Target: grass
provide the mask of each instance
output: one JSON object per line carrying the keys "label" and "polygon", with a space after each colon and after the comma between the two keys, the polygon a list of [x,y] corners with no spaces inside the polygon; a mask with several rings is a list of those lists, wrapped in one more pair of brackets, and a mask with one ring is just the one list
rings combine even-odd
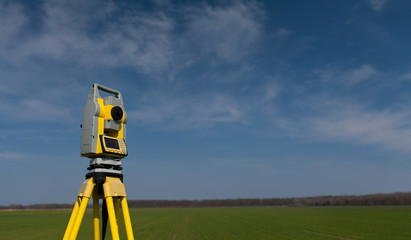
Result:
{"label": "grass", "polygon": [[[390,208],[384,207],[378,208],[368,207],[348,208],[343,208],[181,208],[159,209],[131,209],[131,215],[135,239],[151,239],[155,240],[174,239],[216,240],[221,239],[227,240],[272,239],[357,239],[366,240],[393,239],[411,239],[411,208]],[[5,211],[0,213],[0,238],[9,240],[18,239],[62,239],[71,211]],[[87,211],[81,227],[78,239],[93,239],[92,212]],[[126,239],[123,226],[119,226],[122,234],[121,239]],[[109,230],[106,239],[111,239]]]}

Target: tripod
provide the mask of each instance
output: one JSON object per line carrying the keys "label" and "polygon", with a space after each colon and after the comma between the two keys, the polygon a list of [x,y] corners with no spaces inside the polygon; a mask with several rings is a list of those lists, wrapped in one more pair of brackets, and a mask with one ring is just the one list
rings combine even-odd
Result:
{"label": "tripod", "polygon": [[[123,212],[124,223],[128,240],[134,240],[133,232],[129,212],[126,196],[125,187],[122,181],[123,176],[120,171],[121,169],[121,161],[113,162],[110,160],[101,160],[100,158],[91,160],[89,168],[90,172],[86,174],[86,179],[82,184],[78,193],[76,202],[63,238],[63,240],[76,240],[84,214],[90,198],[93,197],[93,212],[94,234],[94,240],[100,240],[100,224],[99,203],[99,199],[103,199],[102,210],[103,225],[102,234],[102,239],[104,240],[108,218],[110,224],[110,228],[113,240],[119,240],[118,220],[120,204]],[[114,166],[114,170],[109,168]]]}

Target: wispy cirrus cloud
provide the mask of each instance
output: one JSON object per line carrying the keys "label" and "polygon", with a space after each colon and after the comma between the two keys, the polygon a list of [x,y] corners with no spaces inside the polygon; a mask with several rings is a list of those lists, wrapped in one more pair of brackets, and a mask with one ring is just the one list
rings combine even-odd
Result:
{"label": "wispy cirrus cloud", "polygon": [[170,95],[159,94],[150,94],[146,100],[141,103],[142,108],[128,112],[128,116],[145,124],[163,125],[163,128],[180,128],[185,129],[209,127],[219,123],[225,123],[242,122],[248,110],[247,108],[239,103],[238,99],[225,95],[217,93],[207,93],[194,96],[193,95],[181,97],[177,97]]}
{"label": "wispy cirrus cloud", "polygon": [[0,152],[0,160],[12,162],[21,163],[37,161],[47,159],[47,160],[52,159],[53,159],[53,156],[39,154],[27,152],[11,152],[4,151]]}
{"label": "wispy cirrus cloud", "polygon": [[[292,111],[304,111],[304,114],[296,116],[291,116],[283,111],[270,113],[272,126],[281,131],[283,136],[311,141],[339,142],[380,147],[383,149],[398,151],[405,153],[411,152],[409,145],[411,141],[411,111],[404,107],[395,108],[373,109],[369,108],[366,104],[357,102],[350,99],[342,99],[337,97],[327,96],[318,96],[314,101],[308,100],[304,103],[299,103],[298,108]],[[266,132],[271,132],[269,127]]]}
{"label": "wispy cirrus cloud", "polygon": [[218,7],[204,6],[201,8],[189,8],[189,15],[190,23],[188,24],[187,31],[184,35],[191,44],[198,45],[198,51],[202,51],[206,54],[212,54],[225,61],[232,62],[240,60],[255,49],[263,33],[263,29],[261,21],[264,14],[261,8],[255,2],[245,3],[241,2],[236,2],[232,5],[224,7]]}
{"label": "wispy cirrus cloud", "polygon": [[310,117],[305,119],[310,128],[315,131],[317,137],[321,138],[348,141],[352,141],[365,144],[376,144],[391,149],[409,152],[409,143],[411,140],[411,112],[404,109],[396,110],[387,110],[375,111],[367,110],[360,106],[354,106],[346,104],[336,104],[334,110],[330,110],[323,115]]}
{"label": "wispy cirrus cloud", "polygon": [[[45,1],[43,6],[44,14],[39,22],[41,29],[30,37],[17,49],[21,60],[33,57],[62,61],[71,61],[87,65],[116,67],[121,66],[129,66],[148,74],[165,70],[171,61],[172,47],[172,39],[173,21],[160,13],[149,14],[145,13],[138,14],[122,13],[116,3],[112,2],[91,1],[85,3],[81,1],[73,1],[69,3],[62,1]],[[89,12],[94,12],[90,16]]]}
{"label": "wispy cirrus cloud", "polygon": [[18,34],[22,31],[29,18],[23,13],[23,8],[20,4],[12,2],[8,3],[4,2],[0,2],[0,22],[2,23],[0,26],[0,47],[8,47],[12,42],[9,40],[19,38]]}
{"label": "wispy cirrus cloud", "polygon": [[50,102],[46,99],[36,98],[25,98],[17,101],[11,102],[6,102],[0,106],[0,111],[2,112],[2,116],[8,119],[20,120],[25,120],[30,119],[30,121],[62,122],[64,123],[71,120],[75,119],[72,113],[73,109],[60,104],[54,102]]}
{"label": "wispy cirrus cloud", "polygon": [[272,114],[276,111],[275,107],[276,98],[281,94],[281,88],[277,83],[277,78],[267,78],[261,86],[243,89],[246,95],[242,96],[219,89],[211,90],[207,89],[199,93],[192,93],[188,90],[184,88],[172,87],[165,89],[155,89],[144,93],[136,100],[140,107],[135,107],[127,113],[129,117],[141,123],[171,129],[190,129],[211,128],[223,124],[240,124],[245,125],[254,124],[253,121],[260,116],[262,112],[268,112]]}
{"label": "wispy cirrus cloud", "polygon": [[[180,8],[167,1],[156,1],[159,6],[167,6],[167,9],[161,7],[151,11],[143,10],[137,5],[130,4],[128,8],[122,8],[120,3],[113,1],[76,1],[47,0],[36,6],[36,10],[30,9],[22,2],[0,3],[0,19],[3,23],[0,28],[0,61],[18,67],[25,66],[21,73],[2,71],[0,77],[10,80],[0,86],[0,91],[8,95],[2,99],[19,98],[13,102],[7,101],[0,109],[5,109],[13,105],[13,111],[7,114],[23,120],[28,113],[33,116],[32,120],[58,121],[72,119],[70,106],[63,106],[64,102],[58,94],[65,96],[76,91],[61,85],[68,82],[78,86],[83,80],[65,76],[54,76],[59,79],[59,84],[49,84],[54,81],[50,76],[52,71],[47,71],[47,63],[76,66],[76,70],[84,71],[84,68],[129,68],[145,75],[150,79],[173,80],[182,72],[197,64],[205,63],[210,65],[222,63],[239,64],[256,49],[263,33],[263,8],[255,2],[234,1],[223,6],[213,6],[206,4],[193,4]],[[180,106],[188,99],[179,98],[160,102],[163,97],[153,101],[159,105],[147,104],[160,111],[154,112],[148,108],[133,114],[143,121],[147,119],[158,121],[169,119],[190,125],[207,125],[213,122],[232,122],[244,118],[244,112],[235,97],[217,93],[189,97],[190,104],[181,110]],[[215,75],[213,81],[225,81],[239,78],[242,72],[235,71],[236,76],[230,78],[228,73],[219,76]],[[37,84],[32,83],[33,75],[37,75]],[[48,88],[40,89],[40,84],[47,84]],[[47,73],[47,80],[43,80],[40,76]],[[41,65],[32,69],[26,66]],[[183,18],[187,21],[177,22]]]}
{"label": "wispy cirrus cloud", "polygon": [[273,37],[278,39],[281,40],[282,40],[288,37],[295,32],[293,32],[293,31],[287,28],[282,27],[278,29],[277,29],[274,34]]}
{"label": "wispy cirrus cloud", "polygon": [[[0,30],[3,34],[0,38],[0,44],[7,47],[0,48],[0,56],[4,59],[18,63],[32,59],[39,59],[57,61],[66,61],[94,66],[122,67],[127,66],[146,74],[166,76],[176,69],[184,70],[180,66],[191,66],[186,62],[203,61],[211,56],[216,56],[218,60],[231,62],[240,60],[255,49],[262,34],[261,16],[263,12],[262,8],[254,2],[247,3],[235,2],[224,7],[212,7],[206,4],[189,6],[178,10],[178,15],[171,15],[160,8],[148,13],[141,10],[136,6],[129,9],[122,9],[116,1],[70,1],[48,0],[38,7],[43,14],[35,18],[24,11],[25,6],[19,3],[5,4],[0,4],[1,19],[3,23]],[[189,20],[180,23],[177,29],[176,22],[179,16]],[[25,31],[33,24],[37,26],[28,36]]]}
{"label": "wispy cirrus cloud", "polygon": [[[411,112],[405,104],[401,101],[408,98],[396,98],[390,94],[395,91],[396,96],[407,93],[398,90],[407,81],[400,81],[409,79],[409,74],[400,74],[386,73],[369,64],[363,64],[356,67],[350,67],[333,65],[314,70],[314,76],[299,88],[296,84],[290,89],[285,88],[280,94],[290,94],[294,97],[286,104],[289,109],[282,108],[276,103],[277,111],[263,111],[267,118],[271,118],[273,127],[283,131],[285,136],[321,141],[348,142],[359,144],[375,146],[407,153],[410,152],[409,143],[411,139]],[[342,86],[345,90],[341,91]]]}
{"label": "wispy cirrus cloud", "polygon": [[384,6],[389,0],[367,0],[371,6],[374,11],[376,12],[380,12]]}
{"label": "wispy cirrus cloud", "polygon": [[25,153],[7,152],[0,152],[0,159],[10,161],[16,161],[18,162],[26,160],[31,158],[30,154]]}
{"label": "wispy cirrus cloud", "polygon": [[407,73],[405,73],[400,76],[399,79],[402,80],[411,80],[411,72]]}
{"label": "wispy cirrus cloud", "polygon": [[368,80],[373,78],[371,77],[376,77],[379,73],[374,67],[369,64],[363,64],[362,66],[355,68],[343,68],[340,66],[328,66],[322,69],[318,69],[314,70],[315,74],[325,81],[332,83],[341,84],[347,86],[353,86],[359,83]]}

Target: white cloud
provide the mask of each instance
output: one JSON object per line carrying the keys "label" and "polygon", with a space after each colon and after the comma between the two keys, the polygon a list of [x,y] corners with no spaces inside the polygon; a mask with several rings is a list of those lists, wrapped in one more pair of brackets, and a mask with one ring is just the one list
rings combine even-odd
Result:
{"label": "white cloud", "polygon": [[403,74],[398,78],[401,80],[411,80],[411,72]]}
{"label": "white cloud", "polygon": [[232,62],[240,60],[255,49],[257,44],[261,37],[263,29],[260,20],[262,13],[261,9],[256,4],[252,2],[248,4],[238,2],[227,7],[215,7],[205,6],[202,8],[191,8],[189,18],[191,19],[186,36],[189,41],[193,41],[198,43],[198,50],[214,54],[219,58],[228,62]]}
{"label": "white cloud", "polygon": [[330,109],[322,115],[304,118],[309,129],[311,129],[310,135],[315,138],[333,140],[351,141],[364,144],[374,144],[382,146],[389,149],[400,150],[406,152],[410,151],[409,143],[411,142],[411,112],[406,110],[391,110],[373,111],[367,110],[360,106],[354,106],[346,104],[337,103],[329,105]]}
{"label": "white cloud", "polygon": [[13,102],[7,101],[0,105],[0,110],[3,116],[9,119],[27,120],[34,121],[61,122],[65,122],[73,120],[72,109],[65,106],[62,106],[55,102],[51,102],[46,99],[34,98],[24,98]]}
{"label": "white cloud", "polygon": [[35,154],[31,153],[23,152],[0,152],[0,161],[3,160],[14,162],[27,162],[41,159],[48,158],[50,157],[48,156]]}
{"label": "white cloud", "polygon": [[117,24],[111,25],[109,30],[104,36],[106,46],[115,46],[113,50],[118,52],[115,55],[117,61],[116,65],[130,65],[137,68],[144,73],[153,74],[157,72],[162,72],[169,69],[172,63],[174,53],[172,32],[174,29],[174,21],[163,14],[149,14],[129,17],[126,17]]}
{"label": "white cloud", "polygon": [[25,25],[27,24],[28,18],[23,12],[22,8],[19,4],[12,2],[8,3],[0,2],[0,47],[5,49],[9,47],[13,44],[13,40],[19,38],[19,34],[23,31]]}
{"label": "white cloud", "polygon": [[[181,69],[194,59],[198,61],[204,61],[210,53],[225,61],[237,61],[253,51],[262,33],[262,28],[260,21],[261,9],[254,3],[245,4],[240,2],[224,7],[212,7],[207,5],[195,6],[179,9],[178,14],[191,20],[180,23],[179,28],[175,27],[178,16],[166,13],[159,9],[152,12],[143,12],[131,4],[129,9],[122,9],[115,1],[74,1],[46,0],[40,8],[44,14],[35,19],[23,13],[23,5],[15,4],[0,4],[0,19],[4,24],[0,28],[0,44],[11,46],[0,49],[0,55],[3,59],[19,64],[32,58],[56,61],[66,61],[79,63],[84,65],[117,67],[121,66],[132,67],[143,73],[153,75],[169,75],[176,76],[175,69]],[[34,29],[25,27],[29,21],[33,21],[39,26]]]}
{"label": "white cloud", "polygon": [[131,66],[144,73],[155,73],[167,69],[171,60],[172,46],[171,32],[173,28],[173,22],[162,13],[145,14],[139,13],[121,15],[118,11],[118,7],[112,2],[91,1],[84,4],[80,2],[73,2],[49,1],[44,4],[43,30],[28,41],[21,48],[21,53],[23,58],[34,56],[59,60],[67,60],[90,65],[98,65],[114,67],[121,66]]}
{"label": "white cloud", "polygon": [[275,37],[279,39],[283,39],[287,37],[293,33],[293,31],[289,29],[285,28],[279,28],[275,33]]}
{"label": "white cloud", "polygon": [[367,64],[365,64],[360,67],[361,68],[350,70],[343,76],[343,77],[347,79],[347,81],[351,84],[356,84],[360,82],[368,79],[377,73],[377,71],[371,66]]}
{"label": "white cloud", "polygon": [[390,0],[368,0],[368,1],[372,8],[375,12],[380,12],[385,4]]}
{"label": "white cloud", "polygon": [[216,93],[204,94],[193,96],[178,97],[170,95],[166,96],[161,93],[156,94],[152,94],[147,98],[140,105],[145,107],[141,109],[128,112],[128,116],[146,124],[155,124],[160,126],[164,123],[164,128],[195,128],[208,127],[220,123],[243,122],[248,107],[242,105],[233,98],[231,97]]}
{"label": "white cloud", "polygon": [[325,81],[331,83],[341,84],[349,87],[370,79],[378,75],[379,73],[375,68],[368,64],[364,64],[357,68],[346,68],[344,69],[338,66],[329,66],[323,69],[318,69],[313,72]]}
{"label": "white cloud", "polygon": [[[401,86],[399,81],[395,82],[382,78],[386,75],[367,63],[355,68],[349,68],[338,66],[329,66],[323,69],[314,71],[313,81],[314,85],[306,84],[299,89],[295,84],[293,88],[283,88],[292,99],[291,102],[286,103],[286,108],[278,107],[276,111],[265,111],[264,114],[271,119],[271,123],[275,127],[274,131],[279,129],[283,131],[287,137],[313,140],[347,142],[381,147],[385,149],[396,150],[407,153],[411,152],[409,143],[411,142],[411,112],[404,102],[398,102],[398,98],[392,103],[393,98],[387,88],[396,89]],[[409,73],[401,75],[399,79],[409,79]],[[349,91],[341,91],[341,86],[347,87]],[[315,79],[319,76],[322,82],[318,83]],[[358,86],[352,92],[350,87]],[[379,103],[384,99],[384,107]],[[330,87],[329,83],[335,84],[335,87]],[[368,85],[359,85],[366,82]]]}
{"label": "white cloud", "polygon": [[[0,106],[0,110],[13,109],[5,114],[24,120],[30,114],[32,120],[64,121],[71,118],[72,109],[63,106],[69,95],[76,91],[61,85],[73,81],[72,85],[78,85],[81,81],[65,76],[57,82],[44,65],[38,68],[28,63],[42,64],[50,62],[54,64],[75,64],[88,67],[130,67],[155,78],[163,78],[176,79],[181,71],[199,62],[209,61],[213,64],[220,61],[240,62],[254,50],[263,32],[261,21],[264,14],[260,5],[254,2],[244,3],[240,1],[233,2],[223,7],[214,7],[204,4],[192,5],[176,10],[171,15],[162,8],[149,12],[140,10],[137,5],[128,5],[130,9],[121,9],[119,3],[112,1],[75,1],[47,0],[37,6],[36,18],[24,4],[0,4],[0,20],[9,24],[0,26],[0,46],[10,46],[0,48],[0,59],[16,66],[25,66],[25,73],[7,72],[0,75],[9,81],[0,86],[0,92],[8,94],[6,102]],[[176,99],[172,96],[159,96],[150,99],[145,108],[130,114],[144,122],[162,122],[170,119],[174,128],[185,125],[195,127],[230,122],[244,122],[247,110],[235,97],[217,93],[206,93],[198,96],[183,96]],[[237,71],[211,76],[215,82],[223,82],[232,79],[236,80],[254,68],[248,63],[239,67]],[[271,100],[276,94],[274,85],[263,92],[264,100],[252,100],[256,102]],[[47,74],[46,80],[39,78],[43,74]],[[182,22],[176,23],[179,19],[191,20]],[[46,83],[48,88],[42,88]]]}
{"label": "white cloud", "polygon": [[30,156],[29,155],[25,153],[7,152],[0,152],[0,159],[4,160],[13,161],[20,161],[25,160],[30,158]]}
{"label": "white cloud", "polygon": [[280,90],[280,87],[274,82],[269,82],[261,87],[262,91],[262,95],[258,96],[262,98],[262,103],[264,103],[272,101],[278,94]]}
{"label": "white cloud", "polygon": [[4,164],[16,163],[17,164],[23,168],[27,168],[28,165],[33,165],[37,166],[41,165],[48,166],[56,162],[56,159],[61,159],[61,156],[57,155],[57,156],[52,154],[46,155],[48,154],[41,154],[29,152],[20,152],[12,151],[14,152],[4,151],[0,151],[0,162]]}
{"label": "white cloud", "polygon": [[199,128],[205,128],[212,127],[227,123],[237,123],[247,125],[255,118],[259,118],[261,113],[265,115],[271,114],[275,111],[274,107],[276,99],[281,90],[278,84],[276,78],[268,78],[265,83],[258,87],[246,87],[242,89],[242,94],[232,94],[221,89],[212,91],[191,92],[185,88],[167,87],[146,92],[135,100],[140,107],[128,111],[128,117],[144,124],[148,124],[170,129],[176,128],[180,129]]}
{"label": "white cloud", "polygon": [[170,0],[153,0],[154,3],[160,6],[170,6],[171,4]]}
{"label": "white cloud", "polygon": [[[270,118],[273,126],[272,132],[280,130],[288,137],[313,140],[347,142],[381,147],[385,149],[396,150],[403,152],[411,152],[409,145],[411,141],[411,112],[406,105],[406,102],[398,102],[405,99],[398,96],[392,96],[392,91],[401,87],[401,81],[391,81],[392,74],[382,73],[368,63],[355,68],[350,68],[339,66],[329,66],[320,70],[315,70],[314,78],[301,85],[291,85],[287,88],[282,88],[292,100],[283,106],[275,105],[277,111],[264,111],[265,115]],[[409,73],[401,75],[399,79],[409,79]],[[347,87],[349,91],[341,91],[341,86]],[[321,82],[316,81],[319,75]]]}

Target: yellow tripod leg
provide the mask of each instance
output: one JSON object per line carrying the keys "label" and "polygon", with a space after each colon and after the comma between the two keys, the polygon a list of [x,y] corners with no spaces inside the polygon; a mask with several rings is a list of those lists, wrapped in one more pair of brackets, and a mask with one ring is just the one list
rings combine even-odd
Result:
{"label": "yellow tripod leg", "polygon": [[128,240],[134,240],[134,237],[131,223],[129,211],[126,197],[122,197],[121,199],[121,203],[123,214],[123,215],[125,226],[127,237]]}
{"label": "yellow tripod leg", "polygon": [[95,191],[93,194],[93,215],[94,233],[94,240],[100,240],[100,223],[99,206],[99,201],[98,196],[97,198]]}
{"label": "yellow tripod leg", "polygon": [[117,223],[116,215],[113,202],[113,197],[109,196],[106,198],[107,209],[109,218],[110,228],[112,235],[112,239],[115,240],[119,240],[118,224]]}
{"label": "yellow tripod leg", "polygon": [[83,182],[83,183],[80,188],[78,195],[77,201],[75,206],[67,228],[66,231],[65,236],[62,238],[65,240],[75,240],[77,237],[78,232],[89,200],[93,191],[94,187],[93,179],[91,178]]}
{"label": "yellow tripod leg", "polygon": [[76,240],[81,224],[82,220],[84,216],[85,211],[87,207],[89,199],[88,197],[83,197],[81,202],[79,210],[76,218],[72,229],[72,234],[71,232],[69,240]]}
{"label": "yellow tripod leg", "polygon": [[116,219],[118,225],[119,217],[119,213],[120,201],[118,197],[114,197],[116,198],[113,198],[114,208],[116,215]]}
{"label": "yellow tripod leg", "polygon": [[[117,223],[119,216],[119,200],[121,200],[121,204],[123,211],[123,215],[125,223],[126,232],[128,240],[134,240],[129,211],[126,198],[126,194],[124,185],[119,178],[110,177],[106,177],[105,183],[103,184],[104,194],[106,201],[109,218],[112,235],[113,240],[119,240],[118,227]],[[116,200],[113,204],[113,197]]]}
{"label": "yellow tripod leg", "polygon": [[74,223],[78,213],[79,208],[81,201],[81,197],[77,197],[76,202],[74,207],[68,224],[64,235],[63,240],[68,240],[68,239],[70,236]]}

